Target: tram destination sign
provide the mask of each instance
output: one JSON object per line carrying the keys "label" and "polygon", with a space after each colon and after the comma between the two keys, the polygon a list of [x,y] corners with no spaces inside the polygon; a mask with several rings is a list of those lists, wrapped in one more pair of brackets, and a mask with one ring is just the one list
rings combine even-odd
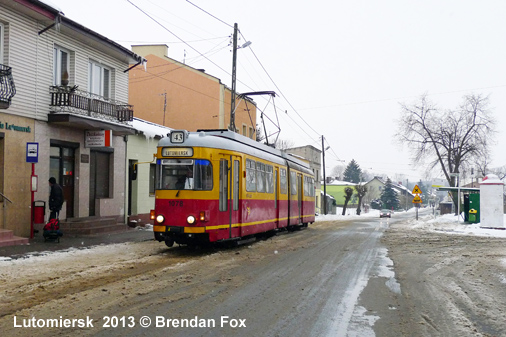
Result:
{"label": "tram destination sign", "polygon": [[163,157],[189,157],[193,156],[193,148],[184,147],[176,147],[178,148],[172,147],[163,147],[161,153]]}

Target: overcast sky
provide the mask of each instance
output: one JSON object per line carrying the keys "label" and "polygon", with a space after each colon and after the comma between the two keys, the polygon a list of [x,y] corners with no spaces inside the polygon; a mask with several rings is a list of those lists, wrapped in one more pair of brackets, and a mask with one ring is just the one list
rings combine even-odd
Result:
{"label": "overcast sky", "polygon": [[[163,43],[169,46],[168,56],[195,68],[202,68],[231,87],[232,52],[229,45],[234,23],[239,25],[241,45],[248,41],[253,42],[249,47],[238,50],[237,87],[238,92],[275,91],[279,96],[274,100],[281,126],[280,139],[293,140],[295,147],[309,144],[321,149],[321,135],[327,140],[326,165],[328,172],[336,165],[355,159],[362,169],[392,176],[399,172],[412,182],[422,178],[424,166],[412,167],[408,150],[397,145],[393,138],[400,115],[400,102],[413,103],[424,93],[442,109],[457,108],[465,94],[481,94],[489,97],[497,123],[496,143],[492,149],[491,167],[506,165],[506,46],[506,0],[417,1],[397,0],[338,1],[238,0],[129,0],[49,0],[69,18],[127,47],[137,44]],[[255,97],[258,106],[272,121],[277,119],[272,105],[262,98]]]}

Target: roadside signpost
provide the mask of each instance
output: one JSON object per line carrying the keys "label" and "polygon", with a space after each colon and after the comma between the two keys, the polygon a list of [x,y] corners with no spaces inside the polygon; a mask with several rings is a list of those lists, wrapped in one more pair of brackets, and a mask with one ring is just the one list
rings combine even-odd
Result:
{"label": "roadside signpost", "polygon": [[33,224],[34,216],[34,192],[36,192],[38,188],[38,177],[35,173],[35,163],[38,163],[39,143],[31,142],[27,142],[26,149],[26,162],[31,163],[32,167],[31,180],[31,223],[30,238],[32,239],[34,236],[34,228]]}
{"label": "roadside signpost", "polygon": [[[422,200],[420,196],[422,193],[422,192],[418,185],[414,185],[416,186],[413,188],[412,194],[415,194],[415,196],[412,202],[414,204],[421,204],[422,202]],[[419,206],[415,205],[416,211],[416,220],[418,220],[418,210]]]}

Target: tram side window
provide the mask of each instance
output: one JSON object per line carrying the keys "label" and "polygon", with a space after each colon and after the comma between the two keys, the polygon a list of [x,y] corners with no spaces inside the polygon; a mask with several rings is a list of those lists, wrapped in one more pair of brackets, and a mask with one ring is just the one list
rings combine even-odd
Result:
{"label": "tram side window", "polygon": [[252,192],[256,191],[256,162],[252,160],[248,159],[246,161],[246,189],[248,192]]}
{"label": "tram side window", "polygon": [[266,192],[269,193],[273,193],[274,189],[273,174],[273,167],[269,165],[266,165],[266,173],[265,171],[266,179]]}
{"label": "tram side window", "polygon": [[280,193],[283,194],[287,194],[287,174],[286,169],[281,168],[280,171]]}
{"label": "tram side window", "polygon": [[213,186],[213,179],[212,166],[209,160],[195,160],[194,177],[194,190],[212,190]]}
{"label": "tram side window", "polygon": [[257,192],[265,192],[265,164],[258,162],[257,163],[256,167],[257,171]]}
{"label": "tram side window", "polygon": [[314,195],[314,179],[310,177],[304,177],[304,195],[306,196],[313,197]]}
{"label": "tram side window", "polygon": [[297,185],[296,172],[292,171],[290,173],[290,183],[291,195],[296,195],[297,193]]}

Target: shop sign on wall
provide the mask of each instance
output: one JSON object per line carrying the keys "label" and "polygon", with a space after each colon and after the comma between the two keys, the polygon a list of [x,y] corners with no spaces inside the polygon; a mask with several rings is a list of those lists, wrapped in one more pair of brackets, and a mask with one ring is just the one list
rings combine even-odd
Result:
{"label": "shop sign on wall", "polygon": [[18,126],[13,124],[5,123],[0,122],[0,129],[10,130],[22,132],[31,133],[31,129],[29,126],[27,127]]}
{"label": "shop sign on wall", "polygon": [[96,131],[85,131],[85,147],[87,148],[102,147],[111,147],[112,145],[112,130],[100,130]]}

